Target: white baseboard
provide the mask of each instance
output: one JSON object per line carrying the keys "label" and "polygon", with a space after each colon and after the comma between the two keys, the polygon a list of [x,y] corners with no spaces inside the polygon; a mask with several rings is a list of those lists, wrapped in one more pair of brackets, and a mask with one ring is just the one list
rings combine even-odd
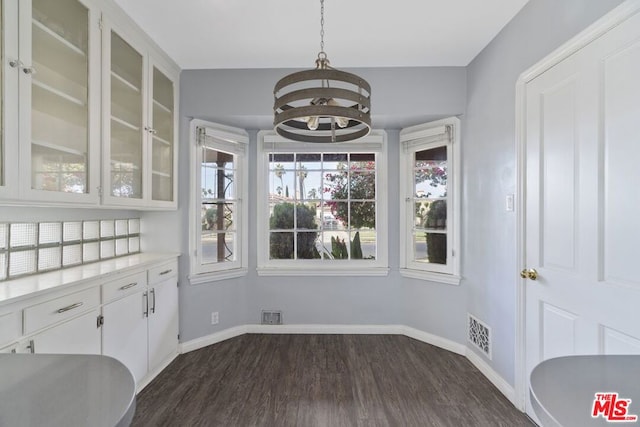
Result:
{"label": "white baseboard", "polygon": [[507,399],[515,405],[515,389],[506,381],[477,354],[466,345],[404,325],[335,325],[307,324],[273,325],[247,324],[226,329],[210,335],[185,342],[180,345],[181,353],[186,353],[238,336],[249,333],[262,334],[363,334],[386,335],[403,335],[466,357]]}
{"label": "white baseboard", "polygon": [[248,329],[247,325],[242,325],[223,330],[219,332],[192,340],[184,342],[180,344],[180,353],[187,353],[232,338],[248,333]]}
{"label": "white baseboard", "polygon": [[402,334],[400,325],[368,325],[314,324],[269,325],[255,324],[246,325],[248,333],[265,334],[364,334],[381,335]]}
{"label": "white baseboard", "polygon": [[418,329],[402,325],[399,333],[406,336],[417,340],[452,352],[461,355],[466,355],[466,346],[448,339],[422,331]]}
{"label": "white baseboard", "polygon": [[479,355],[470,348],[467,347],[465,355],[470,362],[505,396],[513,405],[517,407],[515,397],[515,389],[506,381]]}
{"label": "white baseboard", "polygon": [[153,371],[148,373],[140,382],[137,386],[137,393],[139,393],[158,375],[180,354],[178,351],[180,349],[176,349],[176,351],[169,356]]}

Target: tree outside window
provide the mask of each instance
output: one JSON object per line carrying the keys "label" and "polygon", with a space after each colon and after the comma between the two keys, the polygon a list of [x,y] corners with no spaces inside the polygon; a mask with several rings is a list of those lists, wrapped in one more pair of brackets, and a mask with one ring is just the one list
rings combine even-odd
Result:
{"label": "tree outside window", "polygon": [[269,225],[270,233],[269,259],[306,259],[343,260],[376,259],[376,169],[375,154],[321,153],[271,153],[269,157],[270,180],[269,191],[270,212]]}

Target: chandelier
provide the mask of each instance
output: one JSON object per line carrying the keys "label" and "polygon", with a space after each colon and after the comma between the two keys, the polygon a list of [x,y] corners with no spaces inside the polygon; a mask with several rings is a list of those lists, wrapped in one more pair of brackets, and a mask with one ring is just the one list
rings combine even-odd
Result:
{"label": "chandelier", "polygon": [[350,141],[367,135],[371,131],[370,102],[371,89],[367,81],[357,75],[335,69],[331,66],[324,49],[324,0],[320,0],[321,6],[321,41],[315,69],[297,72],[284,77],[276,83],[274,90],[274,126],[277,133],[284,137],[295,141],[319,143]]}

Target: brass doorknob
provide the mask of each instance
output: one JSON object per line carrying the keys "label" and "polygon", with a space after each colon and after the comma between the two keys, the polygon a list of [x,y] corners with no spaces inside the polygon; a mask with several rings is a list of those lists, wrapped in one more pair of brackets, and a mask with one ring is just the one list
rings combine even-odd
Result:
{"label": "brass doorknob", "polygon": [[534,269],[523,269],[520,273],[521,278],[526,279],[530,279],[535,281],[538,277],[538,272]]}

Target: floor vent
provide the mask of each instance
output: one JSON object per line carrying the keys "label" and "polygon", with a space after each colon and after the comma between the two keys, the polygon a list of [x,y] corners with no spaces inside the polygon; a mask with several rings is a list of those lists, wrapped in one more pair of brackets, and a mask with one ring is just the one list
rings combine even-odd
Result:
{"label": "floor vent", "polygon": [[491,328],[475,317],[468,313],[468,341],[472,344],[488,357],[491,361],[492,356],[491,347]]}
{"label": "floor vent", "polygon": [[261,323],[264,325],[283,325],[282,318],[282,311],[272,311],[262,310]]}

